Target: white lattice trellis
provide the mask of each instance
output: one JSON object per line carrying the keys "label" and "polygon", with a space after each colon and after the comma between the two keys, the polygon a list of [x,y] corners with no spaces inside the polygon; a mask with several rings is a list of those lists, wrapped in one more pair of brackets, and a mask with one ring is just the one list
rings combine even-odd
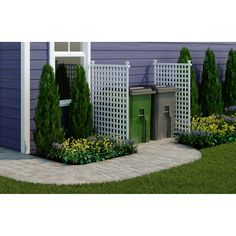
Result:
{"label": "white lattice trellis", "polygon": [[107,135],[114,137],[119,137],[123,139],[129,138],[129,70],[130,66],[128,61],[125,65],[110,65],[96,64],[92,60],[91,67],[91,86],[93,110],[93,116],[94,126],[97,133]]}
{"label": "white lattice trellis", "polygon": [[176,99],[175,120],[175,133],[186,132],[190,132],[190,128],[191,106],[191,93],[190,95],[191,89],[190,87],[191,83],[191,61],[188,61],[188,63],[158,63],[157,60],[154,60],[154,81],[156,85],[160,85],[175,86],[177,89]]}

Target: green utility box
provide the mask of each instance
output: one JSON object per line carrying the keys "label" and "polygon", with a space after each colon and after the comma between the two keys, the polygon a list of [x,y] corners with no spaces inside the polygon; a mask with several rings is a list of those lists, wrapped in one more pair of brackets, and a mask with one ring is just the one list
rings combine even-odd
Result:
{"label": "green utility box", "polygon": [[150,141],[150,137],[151,117],[151,95],[156,92],[154,91],[150,88],[146,87],[131,87],[130,90],[129,112],[129,138],[137,143],[141,143]]}

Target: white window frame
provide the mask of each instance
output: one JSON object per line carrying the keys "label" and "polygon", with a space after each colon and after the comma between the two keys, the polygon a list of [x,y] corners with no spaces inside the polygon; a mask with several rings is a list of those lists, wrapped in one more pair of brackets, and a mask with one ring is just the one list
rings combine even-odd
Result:
{"label": "white window frame", "polygon": [[[90,87],[90,68],[89,64],[91,59],[91,43],[89,42],[82,42],[82,51],[55,51],[55,48],[54,43],[56,42],[50,42],[49,45],[49,63],[53,68],[55,73],[55,62],[56,57],[74,57],[83,58],[83,66],[85,70],[86,74],[86,78],[88,82],[88,83]],[[70,105],[71,99],[63,99],[65,100],[60,100],[60,107],[65,107]],[[70,50],[70,47],[67,49]]]}

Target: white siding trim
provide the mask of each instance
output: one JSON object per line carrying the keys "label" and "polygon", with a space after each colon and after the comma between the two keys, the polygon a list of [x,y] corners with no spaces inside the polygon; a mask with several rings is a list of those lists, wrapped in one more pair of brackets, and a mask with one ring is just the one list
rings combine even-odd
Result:
{"label": "white siding trim", "polygon": [[66,52],[68,51],[64,52],[55,51],[55,53],[54,51],[55,57],[82,57],[86,56],[84,54],[84,52]]}
{"label": "white siding trim", "polygon": [[91,85],[90,68],[91,54],[91,42],[84,42],[83,44],[84,60],[84,66],[86,73],[86,77],[89,85],[89,89]]}
{"label": "white siding trim", "polygon": [[65,100],[60,100],[59,108],[60,107],[66,107],[70,105],[71,101],[71,99],[63,99]]}
{"label": "white siding trim", "polygon": [[21,45],[21,152],[24,153],[29,154],[30,152],[30,43],[28,42],[22,42]]}

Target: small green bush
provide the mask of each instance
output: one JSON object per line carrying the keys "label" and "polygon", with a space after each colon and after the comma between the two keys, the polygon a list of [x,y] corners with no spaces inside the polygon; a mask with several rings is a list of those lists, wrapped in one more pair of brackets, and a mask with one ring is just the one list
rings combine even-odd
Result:
{"label": "small green bush", "polygon": [[59,106],[59,99],[58,87],[56,84],[53,70],[50,65],[46,64],[43,68],[42,73],[40,80],[39,87],[39,91],[35,113],[34,119],[36,128],[33,134],[35,143],[37,148],[37,154],[46,156],[51,147],[53,142],[61,142],[64,137],[64,132],[61,123],[61,112]]}
{"label": "small green bush", "polygon": [[[198,87],[194,70],[192,65],[191,70],[191,116],[198,116],[200,113],[201,109],[199,103],[198,105],[199,99],[199,94]],[[180,52],[180,57],[179,55],[178,63],[187,63],[189,59],[190,60],[192,61],[192,58],[190,52],[188,48],[183,47]]]}
{"label": "small green bush", "polygon": [[223,88],[222,91],[224,102],[224,106],[232,106],[236,104],[236,51],[232,49],[229,52],[228,57],[227,64],[226,62],[225,80],[223,84]]}
{"label": "small green bush", "polygon": [[222,87],[218,77],[218,68],[215,60],[215,56],[213,52],[209,47],[205,54],[201,83],[200,96],[200,100],[202,108],[202,112],[204,116],[208,116],[214,114],[222,114],[223,110],[222,93]]}
{"label": "small green bush", "polygon": [[182,133],[177,136],[177,142],[188,145],[198,149],[206,147],[209,147],[229,142],[236,141],[236,116],[227,116],[223,115],[219,116],[213,116],[206,117],[196,117],[192,118],[191,127],[192,130],[191,133]]}
{"label": "small green bush", "polygon": [[93,162],[101,161],[117,157],[131,154],[137,152],[137,146],[132,142],[128,140],[115,140],[102,136],[93,136],[86,139],[73,139],[71,138],[66,140],[61,144],[54,144],[52,148],[48,157],[53,160],[54,160],[68,164],[85,164]]}
{"label": "small green bush", "polygon": [[232,134],[220,135],[222,134],[216,133],[209,133],[202,131],[193,131],[190,133],[186,133],[180,134],[177,136],[177,140],[179,143],[191,146],[197,149],[198,149],[215,146],[221,144],[225,143],[232,142],[236,141],[236,133]]}
{"label": "small green bush", "polygon": [[77,65],[76,70],[76,74],[72,81],[71,96],[71,103],[69,109],[69,122],[68,126],[69,126],[68,136],[76,139],[81,138],[86,138],[90,135],[91,135],[93,131],[92,114],[92,105],[90,99],[89,87],[87,81],[86,82],[85,72],[84,68],[80,65]]}

